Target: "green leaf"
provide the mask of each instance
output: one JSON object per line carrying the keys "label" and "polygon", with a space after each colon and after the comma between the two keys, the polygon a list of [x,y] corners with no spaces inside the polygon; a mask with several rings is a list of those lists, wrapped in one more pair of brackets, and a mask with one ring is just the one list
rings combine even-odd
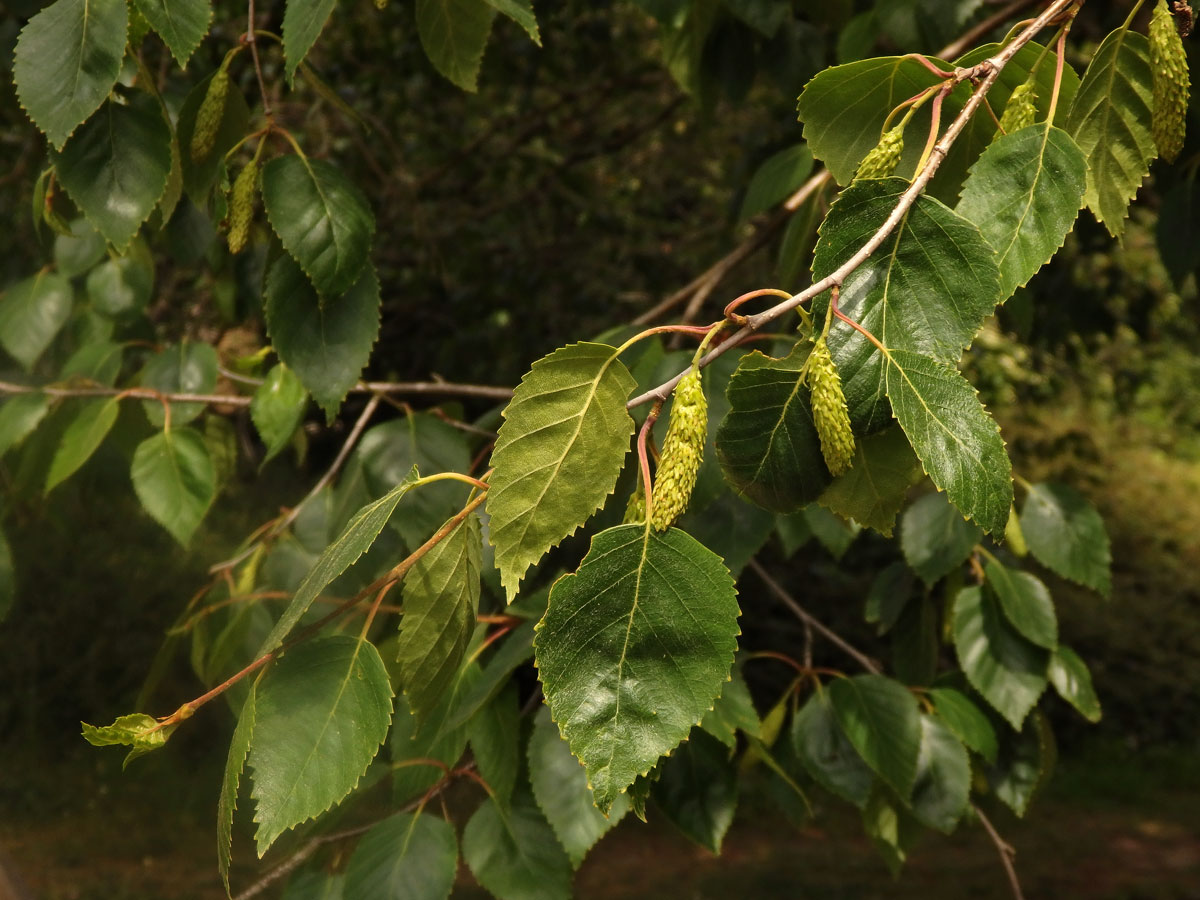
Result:
{"label": "green leaf", "polygon": [[518,778],[520,767],[520,743],[522,723],[516,682],[511,679],[470,721],[468,727],[468,739],[480,775],[492,789],[494,795],[503,806],[509,803]]}
{"label": "green leaf", "polygon": [[232,737],[223,777],[221,791],[219,796],[217,822],[219,868],[227,893],[230,893],[229,868],[231,863],[232,827],[242,773],[250,746],[255,720],[255,707],[257,682],[252,682],[248,696],[244,702]]}
{"label": "green leaf", "polygon": [[901,867],[923,832],[919,822],[909,813],[904,804],[893,792],[881,785],[877,785],[862,812],[862,819],[864,831],[884,860],[894,878],[898,876]]}
{"label": "green leaf", "polygon": [[[846,278],[840,292],[840,309],[878,338],[891,352],[907,351],[954,365],[1001,298],[996,253],[972,223],[932,198],[920,196],[876,252]],[[889,216],[909,184],[902,178],[862,180],[843,192],[822,224],[813,262],[814,280],[830,274],[859,250]],[[886,365],[876,346],[851,327],[835,321],[827,342],[841,375],[851,418],[857,432],[879,430],[889,421],[885,397]],[[822,300],[815,310],[821,315],[828,303]]]}
{"label": "green leaf", "polygon": [[738,730],[751,735],[759,735],[761,724],[745,681],[739,667],[735,665],[723,689],[712,710],[707,713],[701,723],[701,728],[733,750],[737,748],[737,734]]}
{"label": "green leaf", "polygon": [[463,90],[474,92],[477,88],[478,74],[496,10],[484,0],[417,0],[416,11],[418,34],[426,55],[440,73]]}
{"label": "green leaf", "polygon": [[485,0],[490,6],[516,23],[526,31],[532,41],[538,46],[542,44],[537,21],[532,6],[531,0]]}
{"label": "green leaf", "polygon": [[53,488],[76,472],[92,456],[116,421],[119,409],[119,399],[112,397],[84,401],[63,433],[59,446],[52,460],[46,477],[45,492],[49,493]]}
{"label": "green leaf", "polygon": [[415,466],[405,479],[386,495],[358,510],[335,541],[326,548],[296,591],[290,603],[261,646],[258,655],[274,650],[283,640],[325,588],[357,561],[370,547],[383,529],[401,498],[411,489],[419,477]]}
{"label": "green leaf", "polygon": [[[142,372],[140,382],[142,386],[165,393],[185,393],[210,394],[215,390],[218,374],[218,357],[215,348],[207,342],[185,340],[180,343],[167,347],[149,360]],[[171,402],[171,425],[181,425],[192,421],[204,412],[207,404],[187,402],[183,403]],[[146,416],[154,427],[163,428],[166,422],[164,406],[159,400],[142,401]]]}
{"label": "green leaf", "polygon": [[880,433],[857,440],[851,468],[833,481],[818,498],[819,503],[836,514],[878,531],[886,537],[891,537],[896,517],[906,498],[909,490],[923,475],[920,464],[902,430],[894,427]]}
{"label": "green leaf", "polygon": [[446,723],[446,728],[457,728],[469,722],[474,715],[499,692],[512,672],[532,657],[532,645],[536,622],[529,621],[517,627],[501,644],[487,662],[481,675],[470,684],[463,686],[460,700]]}
{"label": "green leaf", "polygon": [[862,528],[855,522],[846,520],[816,504],[810,504],[801,511],[812,534],[826,551],[836,560],[840,560],[845,554]]}
{"label": "green leaf", "polygon": [[487,500],[490,536],[503,585],[511,602],[528,567],[539,560],[546,551],[574,532],[601,505],[615,487],[635,425],[624,405],[636,383],[625,366],[617,360],[612,346],[579,342],[559,349],[535,363],[517,388],[507,408],[490,461],[494,469]]}
{"label": "green leaf", "polygon": [[1157,152],[1151,131],[1152,81],[1148,42],[1144,35],[1120,27],[1108,35],[1094,53],[1072,104],[1066,128],[1086,157],[1088,165],[1085,204],[1115,238],[1123,234],[1129,202],[1136,194]]}
{"label": "green leaf", "polygon": [[344,873],[331,874],[322,867],[314,867],[301,868],[289,877],[281,900],[343,900],[345,877]]}
{"label": "green leaf", "polygon": [[308,404],[308,393],[299,379],[284,363],[278,363],[268,373],[262,385],[257,388],[251,402],[250,409],[251,418],[266,448],[264,464],[288,445],[292,436],[302,421]]}
{"label": "green leaf", "polygon": [[1011,571],[998,562],[990,561],[986,568],[987,583],[994,592],[1004,614],[1010,624],[1030,642],[1053,651],[1058,645],[1058,629],[1055,608],[1048,589],[1039,579],[1029,573],[1021,571]]}
{"label": "green leaf", "polygon": [[715,854],[719,854],[723,840],[733,820],[738,794],[737,773],[728,750],[720,741],[698,728],[658,768],[659,775],[650,792],[658,808],[684,835]]}
{"label": "green leaf", "polygon": [[892,667],[896,678],[907,685],[922,686],[930,684],[937,674],[940,651],[939,621],[933,602],[929,596],[922,596],[907,604],[891,632]]}
{"label": "green leaf", "polygon": [[416,562],[403,580],[403,615],[400,622],[397,656],[404,693],[419,727],[437,705],[441,696],[453,685],[475,627],[480,595],[481,537],[478,517],[470,514],[442,540]]}
{"label": "green leaf", "polygon": [[0,299],[0,345],[27,370],[31,370],[70,316],[75,296],[67,277],[44,270],[8,288]]}
{"label": "green leaf", "polygon": [[469,721],[459,725],[450,720],[460,704],[460,700],[478,679],[478,668],[465,667],[453,690],[444,694],[438,706],[419,730],[403,695],[396,697],[396,709],[389,745],[394,769],[392,799],[397,806],[419,797],[442,778],[446,767],[456,765],[467,747]]}
{"label": "green leaf", "polygon": [[962,514],[951,504],[944,493],[926,494],[911,505],[902,517],[900,542],[902,551],[909,565],[929,587],[967,561],[982,536],[979,527],[963,518]]}
{"label": "green leaf", "polygon": [[569,900],[572,894],[572,869],[566,853],[555,839],[553,832],[528,794],[521,793],[515,796],[511,810],[507,813],[489,800],[480,805],[465,827],[462,842],[463,858],[479,883],[500,900]]}
{"label": "green leaf", "polygon": [[831,705],[846,736],[865,762],[904,798],[911,794],[916,775],[921,738],[921,728],[918,703],[914,695],[898,682],[879,675],[867,674],[846,678],[834,679],[827,687]]}
{"label": "green leaf", "polygon": [[1073,706],[1090,722],[1098,722],[1102,715],[1101,706],[1093,686],[1090,672],[1086,664],[1072,648],[1060,644],[1051,655],[1048,671],[1049,680],[1061,697]]}
{"label": "green leaf", "polygon": [[950,730],[968,747],[978,753],[988,762],[995,762],[998,747],[995,731],[990,721],[977,705],[960,692],[952,688],[936,687],[929,690],[928,697],[933,704],[936,713]]}
{"label": "green leaf", "polygon": [[288,257],[280,256],[270,268],[264,289],[264,305],[269,336],[280,358],[297,376],[332,421],[343,399],[357,382],[368,360],[379,330],[380,286],[373,268],[367,265],[358,279],[343,296],[322,301],[297,265]]}
{"label": "green leaf", "polygon": [[1000,297],[1007,297],[1024,284],[1054,255],[1064,242],[1082,206],[1087,174],[1087,160],[1067,132],[1041,123],[1001,137],[989,145],[973,167],[963,189],[957,212],[978,226],[984,237],[996,250],[1001,277]]}
{"label": "green leaf", "polygon": [[788,21],[791,12],[787,5],[778,3],[773,0],[724,0],[724,5],[728,11],[767,38],[773,37],[784,22]]}
{"label": "green leaf", "polygon": [[1109,540],[1102,518],[1092,505],[1074,489],[1060,484],[1044,483],[1031,486],[1022,507],[1020,521],[1030,552],[1038,561],[1056,573],[1107,596],[1111,589],[1111,553]]}
{"label": "green leaf", "polygon": [[209,192],[220,175],[226,171],[225,155],[249,132],[250,109],[240,88],[231,80],[211,151],[199,161],[193,161],[190,153],[196,118],[215,71],[196,83],[185,99],[178,116],[176,134],[178,146],[188,150],[179,156],[184,188],[195,204],[202,208],[206,207]]}
{"label": "green leaf", "polygon": [[28,393],[10,396],[0,406],[0,455],[21,444],[37,427],[49,411],[51,403],[50,398],[40,393]]}
{"label": "green leaf", "polygon": [[392,691],[383,662],[372,643],[342,634],[300,643],[275,662],[258,683],[249,764],[253,772],[253,796],[255,800],[256,842],[260,858],[283,832],[328,810],[355,787],[386,737],[392,713]]}
{"label": "green leaf", "polygon": [[862,809],[868,801],[875,778],[871,769],[854,748],[839,724],[827,690],[818,690],[797,713],[792,722],[791,738],[795,752],[806,770],[825,789],[847,800]]}
{"label": "green leaf", "polygon": [[934,484],[945,492],[962,514],[974,520],[984,531],[999,535],[1005,530],[1013,496],[1011,464],[997,425],[980,402],[973,386],[953,367],[912,352],[891,351],[887,368],[887,393],[895,415]]}
{"label": "green leaf", "polygon": [[878,635],[886,634],[897,622],[912,598],[913,592],[913,580],[904,563],[893,562],[880,571],[874,578],[868,591],[865,603],[864,618],[868,623],[876,624]]}
{"label": "green leaf", "polygon": [[153,261],[142,245],[140,253],[108,260],[89,272],[86,283],[88,297],[96,311],[111,318],[129,317],[143,312],[152,296],[154,275]]}
{"label": "green leaf", "polygon": [[[731,490],[723,489],[715,500],[702,508],[691,508],[678,522],[676,526],[686,531],[724,560],[726,566],[736,578],[750,561],[768,541],[775,526],[776,515],[736,496]],[[693,504],[696,497],[693,492]]]}
{"label": "green leaf", "polygon": [[446,900],[452,890],[457,872],[458,848],[454,828],[449,822],[430,814],[414,813],[398,813],[373,826],[357,844],[346,866],[344,895],[351,898],[372,898],[376,900]]}
{"label": "green leaf", "polygon": [[375,225],[374,216],[366,199],[358,188],[340,169],[328,162],[286,154],[273,159],[263,167],[261,187],[264,206],[271,225],[285,248],[301,267],[321,296],[330,299],[351,290],[354,285],[362,283]]}
{"label": "green leaf", "polygon": [[163,40],[180,66],[184,67],[207,33],[213,16],[210,0],[133,0],[137,8]]}
{"label": "green leaf", "polygon": [[619,795],[606,817],[594,805],[585,770],[575,757],[552,720],[549,708],[544,706],[539,710],[528,744],[529,777],[534,797],[559,842],[566,851],[572,867],[577,869],[593,846],[622,818],[629,809],[628,794]]}
{"label": "green leaf", "polygon": [[799,143],[773,154],[758,167],[751,179],[742,202],[738,220],[744,221],[775,206],[800,188],[813,169],[813,155],[806,144]]}
{"label": "green leaf", "polygon": [[954,732],[937,717],[922,714],[920,718],[921,726],[921,741],[916,780],[913,789],[911,806],[914,817],[923,824],[948,834],[954,830],[966,809],[971,785],[971,771],[967,751]]}
{"label": "green leaf", "polygon": [[13,60],[13,76],[20,104],[54,147],[61,148],[73,131],[99,108],[117,80],[126,46],[127,10],[124,2],[93,2],[89,0],[57,0],[30,19],[18,39]]}
{"label": "green leaf", "polygon": [[1045,688],[1049,653],[1029,642],[1006,621],[994,596],[980,586],[962,588],[956,597],[953,617],[954,641],[960,665],[972,686],[1018,730]]}
{"label": "green leaf", "polygon": [[716,451],[727,480],[741,494],[770,511],[791,512],[816,499],[831,481],[821,450],[813,418],[809,388],[801,382],[801,373],[810,348],[799,343],[786,358],[773,359],[755,351],[743,357],[727,389],[730,410],[716,433]]}
{"label": "green leaf", "polygon": [[285,70],[289,83],[294,80],[295,71],[307,55],[323,30],[335,5],[335,0],[288,0],[285,8],[282,26],[282,42],[285,61]]}
{"label": "green leaf", "polygon": [[216,473],[202,436],[191,428],[179,427],[156,434],[139,444],[133,456],[131,475],[135,492],[146,511],[182,545],[186,546],[213,501],[216,491]]}
{"label": "green leaf", "polygon": [[87,272],[106,255],[106,241],[84,217],[78,217],[70,223],[71,235],[57,234],[54,243],[54,257],[57,274],[67,278],[73,278]]}
{"label": "green leaf", "polygon": [[1018,735],[1013,733],[1002,746],[998,761],[989,773],[989,780],[996,795],[1019,817],[1023,817],[1038,790],[1048,781],[1057,759],[1057,748],[1053,733],[1046,718],[1039,712],[1034,712]]}
{"label": "green leaf", "polygon": [[599,810],[607,813],[619,794],[681,742],[711,708],[729,674],[736,645],[738,609],[734,584],[721,559],[678,528],[656,534],[638,524],[614,527],[596,535],[578,571],[556,581],[535,640],[536,661],[547,702],[574,754],[584,763]]}
{"label": "green leaf", "polygon": [[69,196],[98,231],[119,251],[129,243],[163,196],[171,168],[171,132],[158,101],[143,92],[132,92],[122,104],[112,98],[74,134],[59,153],[51,153],[59,180]]}
{"label": "green leaf", "polygon": [[113,385],[122,368],[123,362],[124,346],[108,340],[98,340],[83,345],[68,358],[59,374],[60,380],[67,380],[76,378],[89,380],[102,385]]}
{"label": "green leaf", "polygon": [[110,726],[95,726],[81,722],[83,738],[94,746],[124,745],[132,748],[123,761],[123,769],[134,759],[162,747],[177,727],[177,723],[164,727],[159,727],[159,722],[150,715],[138,713],[118,717]]}

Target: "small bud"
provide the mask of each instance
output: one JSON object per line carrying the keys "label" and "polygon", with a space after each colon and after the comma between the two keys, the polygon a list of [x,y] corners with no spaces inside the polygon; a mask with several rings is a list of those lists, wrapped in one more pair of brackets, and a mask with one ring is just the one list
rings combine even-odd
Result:
{"label": "small bud", "polygon": [[223,116],[230,85],[227,66],[224,62],[210,81],[205,95],[196,116],[190,147],[190,155],[193,163],[199,164],[210,155],[213,149]]}
{"label": "small bud", "polygon": [[1190,83],[1186,54],[1173,17],[1165,1],[1159,0],[1154,10],[1149,29],[1149,42],[1153,81],[1153,99],[1152,130],[1155,143],[1161,156],[1168,162],[1174,161],[1183,147],[1185,132]]}
{"label": "small bud", "polygon": [[829,350],[825,337],[821,336],[814,345],[806,365],[807,380],[811,391],[811,399],[814,421],[827,467],[834,476],[840,475],[851,467],[855,449],[855,443],[840,377]]}
{"label": "small bud", "polygon": [[903,126],[896,126],[882,136],[879,142],[862,160],[855,174],[855,180],[864,179],[879,179],[892,176],[899,162],[904,149]]}
{"label": "small bud", "polygon": [[1037,110],[1036,106],[1037,96],[1035,85],[1031,78],[1014,89],[1005,106],[1000,121],[1000,131],[1006,134],[1010,134],[1035,123]]}
{"label": "small bud", "polygon": [[630,495],[623,519],[622,524],[644,524],[646,517],[645,496],[644,491],[639,483],[638,488]]}
{"label": "small bud", "polygon": [[654,485],[651,525],[657,531],[665,531],[685,512],[697,479],[703,456],[707,433],[707,402],[703,392],[699,369],[692,368],[681,380],[675,388],[668,429],[660,458]]}
{"label": "small bud", "polygon": [[227,239],[230,252],[236,254],[243,250],[247,242],[258,189],[258,161],[252,161],[240,172],[230,192],[229,211],[229,228]]}

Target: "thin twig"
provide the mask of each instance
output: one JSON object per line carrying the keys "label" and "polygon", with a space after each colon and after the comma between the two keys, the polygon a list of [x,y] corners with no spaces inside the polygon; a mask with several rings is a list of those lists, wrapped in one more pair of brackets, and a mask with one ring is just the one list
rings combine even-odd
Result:
{"label": "thin twig", "polygon": [[756,559],[750,559],[749,566],[775,596],[804,623],[816,631],[856,661],[861,667],[874,674],[881,674],[882,670],[878,663],[854,647],[805,610],[765,569]]}
{"label": "thin twig", "polygon": [[999,26],[1006,22],[1023,9],[1033,4],[1036,0],[1014,0],[1005,7],[983,20],[938,52],[939,57],[945,59],[952,59],[961,55],[977,41]]}
{"label": "thin twig", "polygon": [[1013,861],[1015,854],[1015,849],[1004,840],[978,805],[972,804],[973,810],[996,846],[1007,875],[1014,900],[1024,900],[1024,896]]}
{"label": "thin twig", "polygon": [[249,406],[251,398],[237,395],[213,394],[174,393],[145,388],[127,388],[123,389],[97,386],[72,388],[49,386],[30,386],[0,381],[0,394],[41,394],[52,397],[116,397],[161,401],[166,402],[191,402],[215,405],[238,406]]}
{"label": "thin twig", "polygon": [[[956,139],[1012,57],[1054,18],[1077,4],[1080,0],[1055,0],[1046,10],[995,56],[967,69],[956,69],[953,82],[978,81],[977,87],[931,152],[925,164],[916,175],[887,218],[868,241],[844,263],[831,273],[790,298],[758,314],[747,317],[747,324],[729,340],[711,350],[700,362],[700,366],[708,365],[741,339],[832,287],[839,286],[877,250],[898,226],[934,175]],[[648,402],[665,399],[690,367],[662,384],[630,400],[626,406],[631,409]]]}
{"label": "thin twig", "polygon": [[256,19],[255,0],[248,0],[248,9],[247,13],[248,23],[247,31],[243,39],[250,49],[257,80],[263,105],[263,114],[269,121],[272,117],[272,109],[264,78],[259,55],[256,37]]}

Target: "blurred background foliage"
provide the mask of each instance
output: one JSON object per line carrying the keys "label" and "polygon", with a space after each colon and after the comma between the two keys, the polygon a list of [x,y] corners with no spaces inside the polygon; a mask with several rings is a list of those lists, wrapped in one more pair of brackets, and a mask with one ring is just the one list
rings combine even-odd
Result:
{"label": "blurred background foliage", "polygon": [[[463,92],[434,72],[421,50],[409,3],[394,1],[385,9],[357,0],[340,4],[309,62],[332,91],[303,78],[278,99],[278,116],[316,155],[333,154],[367,191],[379,223],[373,256],[384,290],[383,328],[368,375],[388,379],[444,378],[511,386],[535,359],[556,347],[628,322],[682,286],[755,231],[741,214],[750,178],[765,160],[801,141],[794,100],[807,79],[825,66],[897,49],[933,52],[1007,4],[970,0],[824,0],[820,3],[695,0],[561,0],[536,4],[544,46],[538,49],[512,21],[497,20],[475,94]],[[1154,745],[1193,755],[1200,746],[1200,302],[1196,282],[1200,228],[1200,123],[1195,121],[1178,165],[1155,164],[1120,243],[1084,213],[1063,251],[984,329],[964,365],[1003,427],[1017,471],[1032,481],[1051,479],[1074,485],[1101,509],[1113,542],[1114,590],[1108,602],[1050,577],[1064,634],[1091,666],[1106,716],[1097,726],[1084,726],[1063,707],[1055,722],[1065,758],[1099,744],[1125,759]],[[239,463],[191,550],[184,553],[136,507],[119,439],[45,501],[16,464],[0,467],[21,591],[0,635],[0,744],[19,759],[79,759],[78,720],[106,721],[131,706],[163,636],[212,561],[222,558],[270,511],[296,500],[326,466],[360,407],[351,401],[331,430],[312,425],[307,455],[282,454],[259,474],[252,459]],[[154,287],[147,319],[128,325],[125,340],[209,340],[236,358],[263,343],[257,286],[262,257],[232,258],[222,249],[214,218],[185,199],[153,249]],[[10,226],[0,231],[0,284],[10,284],[50,258],[88,249],[32,228],[28,209],[45,150],[4,77],[0,90],[0,205]],[[897,555],[893,544],[865,533],[811,542],[789,561],[781,577],[833,627],[872,648],[861,607],[874,573]],[[749,288],[802,285],[806,234],[779,228],[768,246],[724,281],[700,317],[715,318],[726,301]],[[183,75],[152,39],[143,48],[149,68],[161,74],[167,103],[177,110],[195,79],[213,70],[244,24],[245,4],[218,0],[214,29]],[[1071,38],[1090,48],[1127,15],[1130,2],[1089,3]],[[0,68],[8,75],[16,33],[41,0],[10,0],[0,12]],[[184,761],[219,757],[227,734],[191,730],[172,746]],[[798,631],[782,614],[743,622],[748,647]],[[786,674],[759,665],[746,671],[763,709],[784,689]],[[195,692],[195,676],[177,659],[158,695],[163,704]],[[35,815],[28,786],[4,777],[0,805]],[[268,83],[282,84],[281,60],[270,48],[264,58]],[[284,4],[259,2],[275,31]],[[235,73],[251,97],[253,73],[247,65]],[[232,415],[236,435],[250,434],[246,420]],[[467,403],[468,417],[488,412],[487,404]]]}

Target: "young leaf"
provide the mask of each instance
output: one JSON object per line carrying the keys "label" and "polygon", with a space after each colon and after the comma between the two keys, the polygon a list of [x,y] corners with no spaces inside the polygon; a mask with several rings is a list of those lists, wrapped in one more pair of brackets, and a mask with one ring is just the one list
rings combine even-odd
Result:
{"label": "young leaf", "polygon": [[970,793],[971,775],[968,754],[957,736],[937,717],[921,714],[921,745],[911,803],[913,815],[923,824],[948,834],[954,830],[966,809]]}
{"label": "young leaf", "polygon": [[571,534],[599,507],[614,489],[635,426],[624,405],[636,383],[624,365],[615,358],[615,349],[604,344],[576,343],[557,350],[535,363],[517,388],[507,408],[490,461],[494,469],[487,500],[490,535],[503,585],[511,602],[528,567],[539,560],[547,550]]}
{"label": "young leaf", "polygon": [[773,154],[763,162],[754,173],[746,190],[738,217],[740,221],[744,221],[775,206],[801,187],[813,168],[813,155],[805,143],[799,143]]}
{"label": "young leaf", "polygon": [[76,472],[92,455],[99,446],[117,419],[120,402],[114,397],[85,401],[78,409],[75,416],[65,430],[46,477],[45,492],[49,493],[53,488]]}
{"label": "young leaf", "polygon": [[335,5],[335,0],[289,0],[284,11],[282,27],[282,43],[285,62],[285,72],[290,84],[294,78],[296,70],[312,48],[324,28]]}
{"label": "young leaf", "polygon": [[535,640],[536,660],[547,703],[572,751],[585,765],[598,808],[606,814],[620,793],[681,742],[712,706],[729,674],[736,645],[738,609],[733,582],[721,559],[678,528],[657,534],[637,524],[614,527],[596,535],[578,571],[556,581]]}
{"label": "young leaf", "polygon": [[295,262],[281,255],[270,268],[264,288],[264,304],[268,330],[273,345],[282,360],[297,376],[332,421],[344,397],[356,383],[369,358],[379,330],[380,288],[373,267],[366,266],[358,279],[343,296],[322,301]]}
{"label": "young leaf", "polygon": [[1052,653],[1048,670],[1048,677],[1059,695],[1071,705],[1090,722],[1098,722],[1102,716],[1101,706],[1092,683],[1091,675],[1085,662],[1070,647],[1060,644]]}
{"label": "young leaf", "polygon": [[964,519],[962,514],[949,501],[944,493],[938,492],[922,496],[906,510],[902,519],[900,542],[902,551],[908,564],[929,587],[967,560],[983,535],[978,526]]}
{"label": "young leaf", "polygon": [[902,797],[910,796],[916,775],[921,739],[919,707],[915,696],[900,683],[879,675],[868,674],[832,680],[827,689],[831,705],[846,736],[865,762]]}
{"label": "young leaf", "polygon": [[896,426],[880,433],[857,440],[851,469],[833,481],[818,499],[819,504],[840,516],[877,531],[886,537],[891,537],[896,517],[910,489],[923,475],[920,464],[902,430]]}
{"label": "young leaf", "polygon": [[445,538],[418,560],[405,577],[403,584],[403,615],[400,622],[397,656],[405,696],[419,727],[437,705],[441,697],[453,684],[475,627],[480,593],[481,537],[478,517],[470,515],[459,523]]}
{"label": "young leaf", "polygon": [[1011,571],[996,561],[990,561],[986,568],[987,583],[992,588],[1009,623],[1030,642],[1053,651],[1058,645],[1058,633],[1057,620],[1052,599],[1046,586],[1032,574],[1021,571]]}
{"label": "young leaf", "polygon": [[49,397],[38,393],[12,395],[0,405],[0,455],[21,444],[37,427],[49,411],[51,402]]}
{"label": "young leaf", "polygon": [[67,277],[44,270],[8,288],[0,298],[0,345],[27,370],[31,370],[70,316],[75,295]]}
{"label": "young leaf", "polygon": [[537,21],[532,6],[531,0],[485,0],[490,6],[516,23],[527,32],[530,38],[536,45],[541,46],[541,40]]}
{"label": "young leaf", "polygon": [[516,682],[510,679],[499,692],[468,722],[468,740],[480,775],[489,785],[498,801],[505,807],[510,802],[521,768],[520,733],[523,725]]}
{"label": "young leaf", "polygon": [[257,683],[252,681],[248,696],[244,702],[232,737],[223,777],[218,803],[217,823],[219,868],[227,893],[229,893],[229,869],[231,861],[232,827],[242,773],[249,749],[254,726]]}
{"label": "young leaf", "polygon": [[78,130],[58,153],[52,153],[59,181],[85,216],[118,251],[129,243],[163,196],[171,169],[172,134],[157,100],[142,92],[132,92],[123,104],[110,100]]}
{"label": "young leaf", "polygon": [[904,806],[904,802],[882,784],[878,784],[872,792],[869,801],[862,811],[862,819],[864,831],[884,860],[894,879],[898,874],[909,853],[923,832],[919,823]]}
{"label": "young leaf", "polygon": [[124,769],[133,759],[162,747],[178,725],[177,724],[161,727],[156,719],[150,715],[138,713],[118,717],[110,726],[95,726],[81,722],[83,738],[94,746],[122,745],[132,747],[122,763]]}
{"label": "young leaf", "polygon": [[264,464],[286,447],[295,431],[303,419],[308,403],[308,393],[299,379],[284,363],[278,363],[270,371],[253,396],[250,407],[251,418],[266,448]]}
{"label": "young leaf", "polygon": [[269,221],[285,248],[307,275],[321,296],[332,299],[362,283],[375,223],[369,204],[357,186],[337,167],[326,161],[286,155],[274,158],[263,167],[261,178],[262,199]]}
{"label": "young leaf", "polygon": [[258,684],[249,764],[253,772],[254,819],[258,826],[255,837],[260,858],[283,832],[326,811],[354,788],[386,737],[392,713],[392,691],[384,664],[372,643],[346,635],[334,635],[299,644],[271,666]]}
{"label": "young leaf", "polygon": [[956,211],[977,225],[987,241],[996,249],[1001,278],[1000,296],[1005,299],[1029,280],[1062,245],[1082,206],[1088,166],[1083,153],[1066,132],[1042,122],[1001,137],[989,145],[972,168]]}
{"label": "young leaf", "polygon": [[302,582],[285,611],[261,645],[258,655],[271,651],[278,646],[325,588],[352,565],[368,550],[385,526],[400,499],[411,489],[418,476],[417,468],[413,467],[406,477],[388,494],[358,510],[335,541],[327,547]]}
{"label": "young leaf", "polygon": [[1006,620],[993,595],[982,587],[972,586],[963,588],[957,595],[953,613],[954,641],[960,665],[972,686],[1018,730],[1046,687],[1049,653],[1024,639]]}
{"label": "young leaf", "polygon": [[687,837],[715,854],[719,854],[724,837],[733,820],[738,794],[737,773],[728,749],[717,739],[696,727],[685,742],[658,767],[659,777],[652,786],[651,795],[660,810]]}
{"label": "young leaf", "polygon": [[128,20],[126,4],[122,2],[92,2],[88,0],[58,0],[34,15],[22,31],[16,46],[13,61],[13,77],[21,106],[54,147],[61,148],[73,131],[99,108],[117,80],[125,50]]}
{"label": "young leaf", "polygon": [[419,38],[429,60],[440,73],[463,90],[473,92],[477,90],[477,78],[495,13],[494,7],[484,0],[416,0],[416,15]]}
{"label": "young leaf", "polygon": [[1019,817],[1023,817],[1038,790],[1047,782],[1057,759],[1057,747],[1053,733],[1046,718],[1039,712],[1034,712],[1019,734],[1010,734],[1002,746],[997,763],[989,772],[989,779],[996,795]]}
{"label": "young leaf", "polygon": [[529,779],[535,799],[558,840],[566,851],[573,868],[577,869],[593,846],[622,818],[629,808],[628,794],[619,795],[606,817],[595,807],[584,768],[575,757],[552,720],[549,708],[543,706],[538,713],[528,744]]}
{"label": "young leaf", "polygon": [[[217,383],[219,362],[215,348],[207,342],[185,340],[177,344],[167,347],[150,359],[141,373],[140,382],[142,386],[165,393],[189,393],[208,394],[213,392]],[[205,411],[205,403],[170,403],[172,426],[190,423]],[[146,416],[155,428],[164,428],[166,421],[163,403],[157,400],[142,401]]]}
{"label": "young leaf", "polygon": [[1157,152],[1151,129],[1152,95],[1152,76],[1147,38],[1122,26],[1109,34],[1094,53],[1072,104],[1066,128],[1086,157],[1088,165],[1085,204],[1115,238],[1123,234],[1128,206],[1144,179]]}
{"label": "young leaf", "polygon": [[956,507],[988,533],[1003,534],[1013,497],[1011,464],[997,426],[980,402],[973,386],[953,367],[910,351],[892,351],[888,357],[885,387],[895,415],[934,484],[947,494]]}
{"label": "young leaf", "polygon": [[131,475],[135,491],[144,509],[182,545],[186,546],[216,495],[216,473],[202,436],[191,428],[179,427],[156,434],[139,444],[133,457]]}
{"label": "young leaf", "polygon": [[[996,253],[972,223],[932,198],[921,196],[874,255],[847,277],[841,289],[839,304],[844,313],[870,331],[891,351],[909,351],[948,364],[955,364],[1001,298]],[[859,181],[842,193],[822,225],[813,260],[814,279],[826,276],[854,254],[884,222],[909,184],[901,178]],[[874,345],[855,329],[835,321],[827,342],[841,375],[852,422],[857,432],[878,430],[888,422],[885,392],[886,364]]]}
{"label": "young leaf", "polygon": [[935,688],[929,690],[928,695],[933,704],[936,713],[950,730],[968,747],[978,753],[988,762],[995,762],[998,747],[995,731],[986,715],[973,702],[960,692],[951,688]]}
{"label": "young leaf", "polygon": [[180,67],[185,67],[189,59],[207,33],[213,15],[210,0],[133,0],[137,8],[163,40]]}
{"label": "young leaf", "polygon": [[1111,555],[1109,539],[1102,519],[1093,506],[1078,492],[1065,485],[1045,483],[1031,486],[1022,507],[1020,522],[1030,551],[1037,560],[1056,573],[1107,596],[1111,589]]}
{"label": "young leaf", "polygon": [[348,898],[377,898],[381,900],[445,900],[451,893],[457,872],[458,848],[454,827],[445,819],[426,813],[398,813],[373,826],[357,844],[346,866],[344,896]]}
{"label": "young leaf", "polygon": [[735,665],[730,676],[713,708],[705,715],[700,727],[727,746],[731,751],[737,748],[737,732],[741,731],[747,734],[758,735],[761,727],[760,721],[748,688],[739,667]]}
{"label": "young leaf", "polygon": [[480,805],[466,825],[462,840],[462,855],[472,873],[481,885],[494,895],[505,900],[567,900],[571,897],[572,869],[566,853],[555,839],[553,832],[529,795],[518,792],[508,813],[489,800]]}
{"label": "young leaf", "polygon": [[871,769],[857,752],[840,726],[827,690],[818,690],[797,713],[792,722],[791,738],[796,754],[810,775],[825,789],[847,800],[862,809],[868,801],[875,778]]}
{"label": "young leaf", "polygon": [[787,357],[775,360],[756,351],[744,356],[728,387],[730,407],[716,434],[716,451],[726,478],[738,492],[766,509],[777,512],[792,512],[812,501],[830,484],[831,477],[825,464],[815,426],[808,387],[801,383],[801,372],[808,355],[808,347],[798,344]]}

